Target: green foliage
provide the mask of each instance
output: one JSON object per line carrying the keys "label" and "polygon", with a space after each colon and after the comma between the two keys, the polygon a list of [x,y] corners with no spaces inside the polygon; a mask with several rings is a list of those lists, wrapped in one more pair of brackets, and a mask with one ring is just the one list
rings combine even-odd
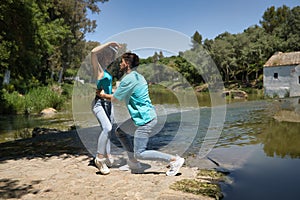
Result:
{"label": "green foliage", "polygon": [[65,103],[66,97],[72,96],[69,94],[71,89],[70,86],[65,86],[65,88],[69,88],[63,93],[66,95],[61,95],[56,91],[55,91],[49,87],[40,87],[32,89],[25,95],[22,95],[15,91],[11,93],[9,93],[5,90],[2,91],[4,104],[5,107],[2,107],[2,113],[7,114],[29,114],[38,113],[45,108],[51,107],[57,109],[61,109]]}
{"label": "green foliage", "polygon": [[277,120],[271,120],[261,133],[257,135],[258,142],[263,144],[264,151],[267,156],[272,157],[288,158],[299,159],[300,157],[300,152],[299,148],[300,142],[300,138],[299,131],[300,127],[299,118],[299,114],[297,115],[294,111],[290,110],[280,109],[273,108],[275,112],[274,117]]}
{"label": "green foliage", "polygon": [[220,199],[223,197],[220,187],[216,184],[209,183],[203,182],[197,180],[191,179],[183,179],[181,180],[176,182],[170,186],[171,189],[193,194],[198,195],[202,195],[211,197],[216,199]]}
{"label": "green foliage", "polygon": [[[221,37],[222,40],[228,44],[227,47],[223,45],[214,46],[214,40],[207,45],[212,51],[212,57],[216,60],[216,64],[220,67],[224,77],[228,77],[224,80],[228,81],[233,79],[241,84],[249,86],[253,83],[260,84],[255,86],[256,87],[261,88],[261,83],[260,77],[263,71],[263,65],[267,60],[272,55],[277,51],[296,51],[300,49],[297,47],[300,41],[296,36],[291,35],[291,31],[287,31],[290,29],[288,25],[289,21],[293,21],[297,17],[291,17],[289,9],[286,6],[276,9],[272,7],[266,11],[263,17],[264,20],[260,22],[264,27],[260,27],[256,25],[245,30],[243,33],[232,35],[225,34],[225,37]],[[300,7],[297,7],[292,10],[296,13],[297,8],[299,9]],[[232,47],[230,52],[228,46]],[[221,59],[217,57],[221,55]],[[221,39],[218,36],[217,39]],[[219,50],[223,48],[223,50]]]}
{"label": "green foliage", "polygon": [[6,70],[11,71],[10,82],[18,92],[25,93],[30,89],[37,86],[46,85],[53,80],[62,82],[64,73],[68,69],[75,69],[80,67],[80,64],[87,52],[84,39],[85,33],[93,31],[96,26],[96,22],[87,18],[87,13],[88,9],[93,13],[100,13],[97,2],[104,2],[108,0],[70,0],[66,1],[48,0],[39,1],[33,0],[3,0],[0,4],[0,66],[0,85]]}
{"label": "green foliage", "polygon": [[287,6],[283,5],[283,6],[276,9],[274,8],[276,7],[272,6],[265,11],[262,17],[264,19],[259,22],[261,23],[263,28],[265,29],[267,33],[273,33],[279,27],[285,26],[287,23],[288,17],[290,14],[290,10]]}
{"label": "green foliage", "polygon": [[75,77],[78,71],[78,69],[67,69],[65,72],[65,76],[68,77]]}
{"label": "green foliage", "polygon": [[56,92],[51,90],[49,87],[40,87],[35,89],[31,89],[25,96],[26,102],[25,109],[25,113],[38,113],[44,109],[45,108],[51,107],[55,109],[59,109],[62,107],[65,100],[63,97]]}
{"label": "green foliage", "polygon": [[226,181],[226,177],[223,173],[215,171],[216,170],[207,170],[203,169],[198,171],[196,178],[192,179],[184,179],[177,181],[171,185],[170,186],[171,189],[188,193],[191,193],[197,195],[202,195],[214,198],[215,199],[222,199],[223,195],[221,191],[220,182],[224,182]]}
{"label": "green foliage", "polygon": [[[236,83],[238,87],[247,87],[262,88],[263,79],[262,81],[263,65],[275,52],[280,51],[286,52],[291,51],[300,51],[300,5],[292,9],[283,6],[276,9],[273,7],[267,9],[263,16],[263,20],[260,21],[262,27],[255,25],[245,29],[243,33],[233,34],[226,32],[219,35],[213,40],[205,40],[202,47],[202,36],[196,31],[192,38],[193,45],[191,49],[181,53],[177,56],[159,58],[157,53],[150,57],[141,61],[141,64],[147,65],[149,70],[144,72],[151,82],[157,83],[161,81],[171,82],[180,77],[179,74],[193,86],[198,86],[204,83],[208,83],[210,88],[216,88],[217,84],[223,81],[225,85]],[[168,73],[164,68],[169,68],[178,73]],[[206,54],[205,50],[208,50],[211,59]],[[155,63],[155,65],[150,65],[149,63]],[[171,78],[166,80],[166,76]],[[221,73],[221,77],[217,76]]]}
{"label": "green foliage", "polygon": [[62,92],[61,94],[65,97],[63,98],[70,99],[72,98],[73,87],[73,84],[63,84],[62,87]]}
{"label": "green foliage", "polygon": [[[164,57],[161,53],[159,57],[158,54],[153,54],[155,55],[146,59],[141,59],[141,64],[138,69],[146,78],[149,82],[159,84],[169,85],[176,84],[180,84],[185,87],[190,85],[195,85],[199,84],[203,80],[201,76],[199,71],[189,62],[182,56],[178,56]],[[152,59],[155,57],[157,59]]]}
{"label": "green foliage", "polygon": [[197,47],[198,45],[202,44],[202,36],[197,30],[192,37],[193,48]]}
{"label": "green foliage", "polygon": [[9,93],[5,90],[3,90],[3,99],[5,103],[2,108],[2,113],[9,114],[16,114],[23,113],[25,109],[25,97],[21,95],[17,92],[15,91],[11,93]]}
{"label": "green foliage", "polygon": [[285,5],[276,9],[273,5],[264,12],[263,18],[260,22],[266,33],[276,38],[277,41],[281,41],[279,43],[277,42],[276,46],[278,49],[278,51],[286,52],[293,51],[299,51],[300,47],[299,43],[300,39],[300,6],[297,6],[291,9]]}
{"label": "green foliage", "polygon": [[[273,6],[267,9],[263,16],[263,20],[260,21],[262,27],[257,25],[247,28],[243,33],[231,34],[226,32],[219,35],[213,40],[205,40],[204,45],[209,51],[218,68],[222,75],[222,77],[226,84],[233,81],[239,84],[241,87],[245,86],[249,87],[250,86],[261,88],[262,81],[259,78],[263,71],[263,65],[275,52],[280,51],[284,52],[295,51],[300,51],[300,19],[299,15],[300,11],[300,5],[290,10],[287,6],[283,6],[276,9]],[[252,85],[254,84],[261,84],[259,85]]]}
{"label": "green foliage", "polygon": [[225,175],[221,173],[214,170],[200,170],[197,174],[196,178],[192,179],[184,179],[177,181],[171,185],[170,186],[171,189],[188,193],[191,193],[197,195],[202,195],[214,198],[215,199],[222,199],[223,197],[219,183],[222,182],[226,181],[226,179]]}

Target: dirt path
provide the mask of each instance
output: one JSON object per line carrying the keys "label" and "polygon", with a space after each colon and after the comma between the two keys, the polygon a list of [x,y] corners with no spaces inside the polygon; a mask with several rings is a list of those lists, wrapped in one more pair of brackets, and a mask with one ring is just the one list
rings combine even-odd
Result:
{"label": "dirt path", "polygon": [[25,158],[17,160],[8,160],[1,164],[0,171],[0,198],[35,199],[119,199],[208,199],[210,198],[179,192],[169,189],[169,185],[178,180],[186,178],[191,178],[195,177],[196,169],[192,169],[183,167],[180,176],[168,177],[165,174],[165,166],[156,164],[155,168],[146,169],[146,174],[132,174],[128,172],[119,171],[117,168],[113,168],[110,174],[105,176],[98,174],[98,170],[94,166],[90,165],[91,158],[87,156],[72,156],[65,154],[48,158],[39,158],[29,159]]}
{"label": "dirt path", "polygon": [[[165,176],[166,167],[165,164],[147,161],[143,164],[149,167],[144,174],[132,174],[129,172],[119,171],[117,167],[111,169],[111,174],[104,176],[99,174],[97,169],[92,163],[92,157],[87,154],[82,147],[72,131],[48,136],[40,136],[36,138],[8,143],[0,144],[0,199],[57,199],[76,199],[80,200],[85,199],[152,199],[205,199],[212,199],[207,197],[180,192],[169,189],[170,185],[178,180],[195,177],[197,168],[182,167],[180,176],[170,177]],[[117,155],[117,163],[123,162],[123,155]]]}

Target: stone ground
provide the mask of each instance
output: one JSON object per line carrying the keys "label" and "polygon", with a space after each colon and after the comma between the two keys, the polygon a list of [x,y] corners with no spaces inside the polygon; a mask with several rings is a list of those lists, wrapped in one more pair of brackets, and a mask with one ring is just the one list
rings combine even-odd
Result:
{"label": "stone ground", "polygon": [[[91,199],[128,199],[132,200],[145,199],[168,199],[173,200],[180,199],[201,199],[206,200],[212,198],[172,190],[168,187],[173,183],[179,180],[189,178],[195,178],[198,168],[185,166],[181,168],[179,176],[169,177],[165,175],[167,169],[165,163],[159,163],[151,161],[143,162],[143,166],[147,168],[143,174],[133,174],[130,172],[119,171],[117,166],[111,168],[111,173],[105,176],[98,173],[97,168],[93,165],[92,156],[87,153],[73,131],[68,132],[56,133],[18,141],[4,143],[0,144],[0,199],[26,199],[30,200],[39,199],[70,199],[74,200]],[[123,155],[116,155],[116,163],[121,164],[125,162]]]}

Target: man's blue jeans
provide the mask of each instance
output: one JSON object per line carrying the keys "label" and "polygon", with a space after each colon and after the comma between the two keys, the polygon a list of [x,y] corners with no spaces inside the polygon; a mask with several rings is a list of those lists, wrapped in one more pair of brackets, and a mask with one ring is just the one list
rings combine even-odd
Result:
{"label": "man's blue jeans", "polygon": [[[131,160],[135,158],[136,159],[147,160],[160,160],[164,161],[169,162],[173,156],[171,155],[154,150],[147,150],[147,145],[150,137],[154,128],[157,123],[157,119],[156,118],[144,125],[138,126],[135,125],[132,119],[130,119],[126,121],[117,127],[116,131],[116,135],[121,143],[123,147],[127,152],[128,154],[128,158]],[[132,140],[130,140],[129,135],[133,135],[134,133],[134,139],[132,144]]]}

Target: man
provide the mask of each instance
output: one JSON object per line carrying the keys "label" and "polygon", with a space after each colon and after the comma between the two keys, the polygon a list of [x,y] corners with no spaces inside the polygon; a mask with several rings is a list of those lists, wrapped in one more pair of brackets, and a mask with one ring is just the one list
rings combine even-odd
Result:
{"label": "man", "polygon": [[[117,100],[121,101],[124,100],[127,106],[131,119],[127,120],[116,129],[116,135],[120,141],[124,149],[127,151],[128,157],[127,165],[120,168],[122,170],[126,169],[137,170],[141,168],[141,165],[137,159],[148,160],[159,160],[169,162],[170,168],[165,174],[169,176],[175,176],[179,171],[184,162],[184,158],[179,157],[153,150],[147,150],[147,145],[150,136],[157,121],[157,116],[149,96],[148,85],[144,77],[135,70],[139,64],[139,57],[133,53],[126,53],[122,55],[122,60],[120,64],[120,70],[127,74],[122,79],[119,86],[116,90],[114,94],[110,94],[96,93],[101,97],[113,101]],[[134,131],[134,146],[130,141],[127,134],[130,131]]]}

